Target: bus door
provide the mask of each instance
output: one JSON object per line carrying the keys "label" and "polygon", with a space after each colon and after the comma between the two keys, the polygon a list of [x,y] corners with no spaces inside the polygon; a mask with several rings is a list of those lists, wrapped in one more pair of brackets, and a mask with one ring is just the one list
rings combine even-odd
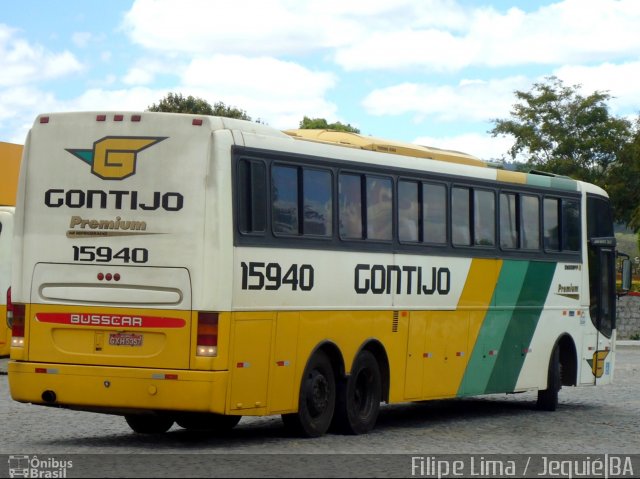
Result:
{"label": "bus door", "polygon": [[597,331],[595,349],[589,362],[594,383],[598,384],[610,382],[611,378],[610,372],[613,359],[613,336],[615,327],[616,311],[615,261],[616,257],[615,244],[615,238],[609,237],[590,239],[589,246],[590,312],[591,319]]}

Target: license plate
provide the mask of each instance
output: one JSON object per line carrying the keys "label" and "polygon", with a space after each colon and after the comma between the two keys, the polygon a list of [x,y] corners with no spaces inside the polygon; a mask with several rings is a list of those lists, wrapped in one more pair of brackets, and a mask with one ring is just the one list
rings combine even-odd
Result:
{"label": "license plate", "polygon": [[109,338],[109,344],[112,346],[142,346],[143,342],[143,334],[123,333],[110,333]]}

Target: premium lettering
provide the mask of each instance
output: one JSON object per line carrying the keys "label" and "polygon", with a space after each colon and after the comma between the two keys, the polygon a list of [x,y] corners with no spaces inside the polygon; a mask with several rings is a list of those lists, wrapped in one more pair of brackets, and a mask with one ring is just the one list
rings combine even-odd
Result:
{"label": "premium lettering", "polygon": [[72,216],[69,226],[70,229],[93,229],[106,230],[125,230],[146,231],[146,222],[142,221],[123,220],[119,215],[113,220],[84,219],[79,216]]}

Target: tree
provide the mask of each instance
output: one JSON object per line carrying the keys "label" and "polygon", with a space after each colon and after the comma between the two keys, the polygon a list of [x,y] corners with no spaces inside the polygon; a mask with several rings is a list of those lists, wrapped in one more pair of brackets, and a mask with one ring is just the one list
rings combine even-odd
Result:
{"label": "tree", "polygon": [[228,106],[221,102],[215,103],[213,107],[205,100],[191,96],[184,98],[182,94],[178,93],[170,93],[156,105],[155,103],[146,109],[147,111],[164,112],[198,114],[220,116],[251,121],[251,117],[247,115],[245,111],[237,108]]}
{"label": "tree", "polygon": [[613,117],[609,113],[607,102],[611,97],[608,93],[597,91],[586,97],[579,94],[580,84],[567,88],[559,78],[551,76],[542,83],[535,83],[529,92],[514,91],[518,102],[513,106],[510,119],[494,119],[495,126],[490,132],[492,136],[511,135],[516,139],[509,152],[512,159],[524,158],[528,167],[571,177],[604,186],[604,181],[609,169],[632,136],[631,125],[627,120]]}
{"label": "tree", "polygon": [[616,161],[610,168],[604,187],[610,195],[617,220],[632,228],[636,232],[640,231],[640,188],[637,187],[640,183],[640,118],[638,118],[634,126],[634,134],[632,140],[625,144]]}
{"label": "tree", "polygon": [[340,122],[336,122],[329,124],[326,119],[322,118],[316,118],[312,119],[306,116],[305,115],[303,119],[300,123],[299,129],[328,129],[333,130],[350,132],[359,134],[360,130],[354,127],[349,124],[345,125]]}

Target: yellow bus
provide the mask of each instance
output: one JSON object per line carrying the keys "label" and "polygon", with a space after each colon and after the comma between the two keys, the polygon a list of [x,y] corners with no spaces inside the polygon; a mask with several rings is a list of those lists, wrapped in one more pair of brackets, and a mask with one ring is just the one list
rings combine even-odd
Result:
{"label": "yellow bus", "polygon": [[[15,208],[7,206],[0,206],[0,304],[0,318],[6,317],[6,306],[8,301],[11,271],[11,250],[13,227],[13,219]],[[3,319],[0,325],[0,357],[5,357],[9,355],[11,339],[11,330],[6,322]]]}
{"label": "yellow bus", "polygon": [[[6,301],[10,279],[11,247],[14,208],[16,201],[16,196],[20,163],[22,152],[22,145],[4,142],[0,142],[0,318],[4,318],[6,314]],[[0,357],[8,356],[11,338],[10,330],[2,319],[0,326]]]}
{"label": "yellow bus", "polygon": [[590,386],[612,382],[615,353],[615,243],[607,193],[595,186],[561,177],[496,170],[467,154],[325,131],[279,131],[260,124],[227,118],[161,113],[99,112],[40,115],[27,136],[17,202],[11,303],[14,343],[8,368],[11,394],[16,401],[124,416],[134,432],[161,433],[172,427],[218,430],[234,427],[242,416],[281,415],[285,426],[303,436],[317,437],[331,429],[352,434],[366,433],[374,427],[382,404],[497,393],[537,391],[540,409],[555,410],[561,386]]}

